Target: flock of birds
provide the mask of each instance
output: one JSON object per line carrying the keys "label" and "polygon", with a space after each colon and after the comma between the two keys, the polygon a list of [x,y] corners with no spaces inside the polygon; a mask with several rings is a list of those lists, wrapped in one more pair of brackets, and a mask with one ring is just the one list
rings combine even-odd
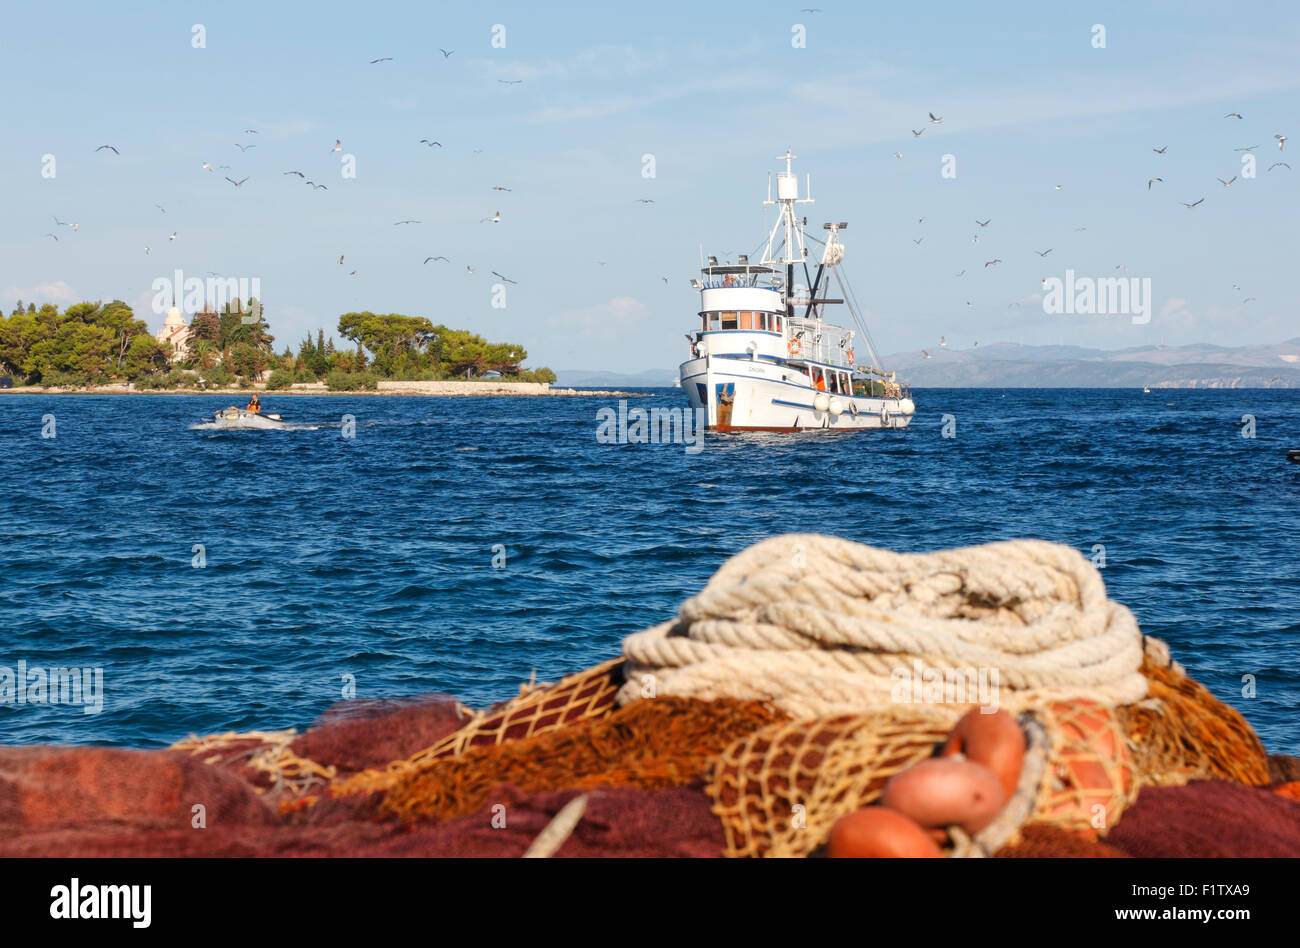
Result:
{"label": "flock of birds", "polygon": [[[200,167],[211,174],[220,169],[233,172],[224,179],[237,189],[242,189],[252,176],[234,174],[232,166],[224,164],[214,166],[211,161],[203,161]],[[293,169],[280,172],[281,176],[295,176],[314,191],[329,191],[328,185],[307,178],[302,170]],[[920,139],[930,127],[941,124],[945,118],[931,111],[927,113],[928,121],[911,130],[913,139]],[[990,217],[975,221],[979,230],[971,236],[971,243],[979,245],[982,235],[993,221]],[[423,259],[422,265],[453,262],[444,254],[430,254]],[[501,211],[496,209],[493,214],[479,219],[479,224],[500,224],[504,220]],[[242,156],[258,146],[256,142],[241,141],[233,143]],[[416,143],[431,149],[444,147],[441,141],[431,138],[420,138]],[[1288,163],[1280,159],[1269,164],[1266,174],[1279,169],[1292,170]],[[1146,181],[1148,193],[1157,185],[1166,183],[1163,175],[1154,175]],[[96,153],[107,151],[119,157],[121,153],[115,145],[106,143],[95,149]],[[393,57],[384,56],[370,60],[369,65],[376,66],[396,62]],[[1003,264],[1002,258],[993,256],[982,263],[985,270]],[[1227,179],[1215,178],[1224,189],[1230,189],[1239,178],[1235,175]],[[1274,134],[1277,151],[1282,152],[1288,139],[1286,135]],[[78,222],[66,222],[55,216],[56,227],[68,226],[75,233],[79,228]],[[1193,210],[1206,201],[1203,196],[1192,202],[1179,201],[1186,209]],[[418,226],[423,222],[413,218],[394,222],[394,226]],[[344,143],[337,137],[328,154],[342,153]],[[523,83],[518,79],[497,79],[498,83],[509,87]],[[1261,146],[1257,144],[1235,148],[1236,153],[1249,153]],[[512,193],[513,188],[495,184],[491,190],[500,193]],[[511,285],[517,282],[492,269],[492,275]],[[1234,111],[1226,114],[1223,119],[1244,120],[1242,113]],[[1055,250],[1050,247],[1044,250],[1031,250],[1041,258],[1045,258]],[[1166,156],[1168,145],[1150,149],[1157,156]],[[449,60],[456,50],[439,49],[444,61]],[[474,265],[465,264],[465,273],[472,275],[478,270]],[[247,136],[258,135],[259,130],[250,128],[242,130]],[[638,198],[637,202],[644,205],[656,203],[650,198]],[[345,254],[340,254],[337,261],[338,266],[345,266]],[[167,239],[172,242],[178,239],[178,232],[172,231]],[[58,242],[58,234],[52,232],[44,235]],[[920,246],[925,238],[912,238],[915,245]],[[816,8],[805,8],[803,12],[814,13],[821,12]],[[947,348],[947,340],[941,337],[940,348]],[[902,152],[894,151],[892,157],[902,159]],[[928,350],[922,350],[925,359],[933,357]],[[1127,267],[1121,263],[1114,269],[1127,271]],[[152,248],[145,245],[144,254],[151,254]],[[1254,302],[1254,297],[1246,297],[1242,303]],[[167,211],[160,203],[157,207],[164,215]],[[967,271],[963,269],[955,275],[961,278]],[[1056,184],[1054,190],[1061,191],[1064,185]],[[924,224],[926,218],[920,217],[917,224]],[[474,155],[480,154],[483,149],[474,149]],[[974,302],[967,300],[966,307],[972,307]],[[359,271],[351,270],[349,275],[356,275]],[[1081,226],[1076,232],[1087,230]]]}
{"label": "flock of birds", "polygon": [[[301,170],[293,169],[280,172],[281,176],[296,176],[314,191],[329,191],[328,186],[307,178]],[[214,163],[205,160],[200,165],[201,169],[214,174],[216,170],[233,171],[232,165]],[[241,188],[251,179],[251,175],[236,176],[224,175],[224,179],[237,189]],[[492,215],[481,218],[478,223],[500,224],[503,219],[501,211],[497,209]],[[429,148],[444,148],[442,141],[430,138],[422,138],[416,143]],[[451,260],[443,254],[425,256],[423,264],[444,262],[450,264]],[[234,142],[242,156],[258,146],[256,142]],[[119,157],[121,153],[114,144],[104,144],[95,149],[95,153],[108,150]],[[394,57],[385,56],[369,60],[369,66],[395,62]],[[523,79],[497,79],[498,83],[507,87],[522,84]],[[328,154],[342,153],[344,143],[337,137]],[[501,193],[513,193],[513,188],[495,184],[490,190]],[[517,281],[506,277],[497,271],[491,269],[492,274],[506,283],[517,285]],[[395,225],[420,225],[420,220],[407,219],[395,222]],[[456,50],[440,49],[444,61],[449,60]],[[479,268],[466,264],[465,272],[472,276]],[[638,198],[638,204],[653,204],[655,200],[648,198]],[[261,133],[256,129],[243,129],[244,135],[256,135]],[[167,239],[174,242],[179,235],[174,230]],[[341,254],[336,264],[344,266],[345,254]],[[153,252],[151,246],[146,245],[143,252],[147,255]],[[54,233],[45,234],[57,242],[60,238]],[[62,226],[66,223],[55,217],[56,224]],[[79,225],[73,222],[70,227],[76,232]],[[474,149],[473,154],[482,154],[482,149]],[[358,270],[351,270],[348,275],[357,275]],[[161,205],[156,205],[161,211],[165,212]]]}
{"label": "flock of birds", "polygon": [[[944,117],[928,111],[928,123],[923,123],[920,129],[911,129],[912,138],[920,138],[930,126],[942,123]],[[981,241],[981,234],[992,222],[992,217],[975,221],[981,231],[971,235],[971,242],[978,245]],[[1280,168],[1291,170],[1291,166],[1285,161],[1279,160],[1271,163],[1266,170],[1266,174]],[[1283,134],[1274,134],[1277,150],[1283,151],[1288,138]],[[1193,210],[1206,200],[1203,196],[1192,202],[1179,201],[1186,209]],[[1227,180],[1216,176],[1217,181],[1227,190],[1239,179],[1235,175]],[[996,266],[1004,261],[995,256],[983,263],[984,270]],[[1154,176],[1147,180],[1148,192],[1152,189],[1155,183],[1164,183],[1164,177]],[[1233,149],[1239,153],[1251,153],[1261,146],[1257,144]],[[1151,148],[1156,155],[1163,156],[1168,152],[1168,145]],[[1044,259],[1055,248],[1031,251]],[[1235,111],[1227,114],[1223,118],[1243,120],[1243,116]],[[1254,302],[1256,298],[1250,295],[1242,300],[1243,304]],[[927,359],[932,358],[932,352],[922,349],[922,356]],[[895,150],[891,156],[896,159],[902,159],[903,153]],[[913,243],[919,247],[925,238],[912,238]],[[1125,264],[1119,264],[1114,269],[1128,272]],[[946,338],[941,337],[940,347],[947,348]],[[972,301],[966,299],[965,304],[968,308],[975,306]],[[963,269],[954,275],[961,278],[967,270]],[[920,217],[916,223],[924,225],[926,218]],[[1063,190],[1064,185],[1056,184],[1054,190]],[[1240,291],[1240,285],[1233,282],[1233,288]],[[1087,227],[1078,227],[1075,232],[1085,231]],[[978,342],[974,341],[971,348],[978,348]],[[1012,302],[1009,307],[1016,307],[1020,303]],[[1041,283],[1047,286],[1047,277]]]}

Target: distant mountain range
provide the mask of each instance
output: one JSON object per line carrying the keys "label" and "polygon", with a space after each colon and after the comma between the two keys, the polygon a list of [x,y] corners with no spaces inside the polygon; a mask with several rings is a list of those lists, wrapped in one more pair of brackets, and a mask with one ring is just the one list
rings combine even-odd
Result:
{"label": "distant mountain range", "polygon": [[[1073,346],[1030,346],[1006,343],[957,350],[937,346],[924,351],[901,352],[883,357],[883,363],[917,388],[1009,387],[1158,388],[1300,388],[1300,337],[1277,344],[1230,347],[1201,344],[1171,347],[1149,346],[1109,351]],[[631,374],[581,370],[557,371],[557,385],[583,387],[669,387],[677,377],[676,369],[652,370]]]}

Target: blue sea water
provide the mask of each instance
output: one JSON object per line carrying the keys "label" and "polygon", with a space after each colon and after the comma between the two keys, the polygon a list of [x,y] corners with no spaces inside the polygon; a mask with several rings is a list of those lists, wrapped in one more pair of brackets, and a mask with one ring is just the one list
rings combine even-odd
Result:
{"label": "blue sea water", "polygon": [[[299,426],[287,432],[221,432],[189,428],[230,396],[0,396],[0,666],[103,667],[105,699],[99,715],[64,706],[0,704],[0,743],[66,742],[158,746],[192,733],[305,726],[339,697],[349,674],[361,699],[446,691],[475,706],[510,697],[532,673],[548,681],[618,654],[622,637],[671,616],[728,556],[765,537],[792,531],[826,532],[899,550],[922,551],[1030,535],[1063,542],[1090,556],[1104,544],[1108,592],[1134,609],[1144,631],[1165,638],[1193,676],[1246,715],[1272,752],[1300,753],[1300,466],[1286,463],[1285,448],[1300,447],[1300,394],[1275,391],[924,390],[912,430],[848,435],[709,435],[698,454],[679,445],[598,444],[596,412],[615,398],[265,397],[266,406]],[[665,388],[635,401],[642,408],[683,404],[681,392]],[[342,415],[356,416],[356,438],[343,438]],[[940,436],[945,412],[956,420],[956,438]],[[55,415],[56,437],[41,437],[45,414]],[[1255,417],[1255,438],[1241,437],[1244,415]],[[192,565],[201,543],[207,565]]]}

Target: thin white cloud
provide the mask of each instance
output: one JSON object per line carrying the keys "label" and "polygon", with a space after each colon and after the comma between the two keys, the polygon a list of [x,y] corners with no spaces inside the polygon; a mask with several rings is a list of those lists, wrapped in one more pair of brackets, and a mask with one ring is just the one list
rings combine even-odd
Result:
{"label": "thin white cloud", "polygon": [[568,311],[556,317],[555,324],[585,338],[594,339],[608,339],[627,334],[627,330],[643,322],[648,311],[646,304],[632,297],[615,297],[605,302],[581,309]]}
{"label": "thin white cloud", "polygon": [[69,304],[84,300],[67,282],[60,280],[22,288],[11,286],[7,287],[4,292],[5,301],[22,299],[24,306],[34,302],[38,308],[44,303]]}

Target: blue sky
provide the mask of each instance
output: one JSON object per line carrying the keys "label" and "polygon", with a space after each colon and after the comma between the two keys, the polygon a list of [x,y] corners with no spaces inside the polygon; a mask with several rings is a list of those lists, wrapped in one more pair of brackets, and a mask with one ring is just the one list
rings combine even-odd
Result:
{"label": "blue sky", "polygon": [[[1003,341],[1117,347],[1150,344],[1274,342],[1300,335],[1292,291],[1300,138],[1300,13],[1292,4],[1120,3],[872,5],[799,0],[793,3],[519,4],[6,4],[1,13],[0,303],[125,298],[156,329],[162,318],[149,310],[151,281],[174,272],[257,278],[277,343],[291,342],[355,309],[414,314],[528,347],[531,365],[635,371],[680,363],[699,300],[689,286],[703,251],[723,256],[755,248],[764,237],[766,176],[788,146],[814,181],[810,226],[847,219],[845,268],[882,351]],[[1115,316],[1045,316],[1040,303],[1042,278],[1076,275],[1151,277],[1155,311],[1148,326]],[[493,269],[511,278],[504,309],[492,307]],[[1239,148],[1256,144],[1257,178],[1243,178]],[[343,179],[335,138],[356,161],[356,178]],[[956,179],[940,177],[942,155],[956,156]],[[793,25],[805,25],[807,48],[792,47]],[[1092,47],[1092,25],[1105,25],[1106,48]],[[206,48],[192,47],[192,25],[204,25]],[[45,154],[55,155],[56,177],[40,176]],[[505,25],[505,48],[492,47],[494,24]],[[642,177],[644,154],[655,155],[655,178]],[[1273,135],[1297,135],[1280,154]],[[289,169],[327,186],[315,191]]]}

